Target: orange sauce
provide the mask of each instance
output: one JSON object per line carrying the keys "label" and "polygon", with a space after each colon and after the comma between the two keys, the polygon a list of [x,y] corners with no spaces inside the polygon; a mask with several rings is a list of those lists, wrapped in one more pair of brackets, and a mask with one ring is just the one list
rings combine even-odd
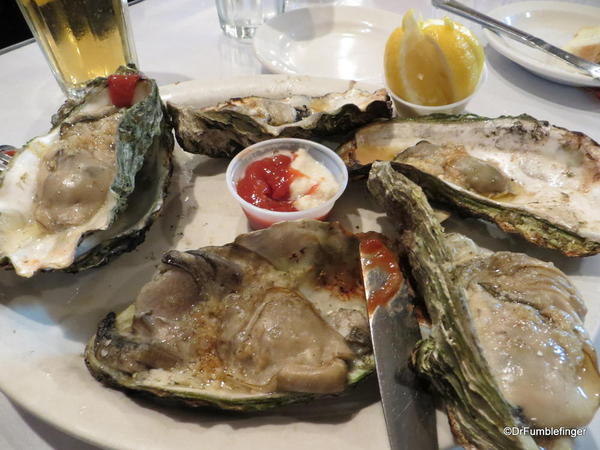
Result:
{"label": "orange sauce", "polygon": [[377,269],[382,270],[387,273],[387,278],[381,287],[377,290],[369,293],[367,300],[367,310],[370,316],[378,306],[384,306],[391,300],[402,285],[403,279],[395,254],[389,249],[375,233],[365,233],[359,236],[360,242],[360,252],[362,257],[366,256],[367,260],[366,269]]}

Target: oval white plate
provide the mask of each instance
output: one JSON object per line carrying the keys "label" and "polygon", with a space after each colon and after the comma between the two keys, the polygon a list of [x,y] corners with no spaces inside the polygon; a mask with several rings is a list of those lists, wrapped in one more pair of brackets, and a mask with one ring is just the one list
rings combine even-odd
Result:
{"label": "oval white plate", "polygon": [[[257,450],[273,449],[302,450],[308,448],[323,450],[343,448],[348,450],[383,449],[388,445],[384,419],[378,399],[377,383],[374,377],[347,396],[289,408],[272,414],[236,415],[191,409],[169,408],[104,387],[87,372],[82,355],[86,341],[95,333],[99,321],[110,311],[120,311],[134,300],[142,285],[149,281],[163,253],[170,248],[189,249],[231,242],[238,234],[248,231],[246,218],[225,187],[225,170],[229,161],[184,153],[177,147],[175,151],[175,168],[169,196],[161,217],[154,223],[144,243],[133,252],[124,254],[106,266],[79,274],[41,273],[30,279],[21,279],[11,272],[0,270],[0,389],[17,404],[67,433],[106,448],[158,450],[177,449],[234,449]],[[305,94],[317,96],[347,90],[353,83],[348,81],[285,75],[259,75],[229,79],[190,81],[161,88],[162,98],[177,103],[204,106],[236,97],[251,95],[278,97]],[[336,205],[332,214],[349,230],[381,230],[377,220],[382,215],[372,211],[371,201],[362,184],[351,186]]]}
{"label": "oval white plate", "polygon": [[[174,449],[213,449],[276,450],[389,449],[375,378],[371,379],[347,396],[256,415],[232,415],[192,409],[167,408],[105,387],[91,377],[85,367],[82,355],[86,341],[95,331],[99,321],[110,311],[120,311],[134,300],[142,285],[149,281],[163,252],[172,248],[183,250],[230,242],[239,234],[247,231],[247,222],[237,203],[225,190],[225,169],[229,160],[186,154],[176,147],[174,172],[165,209],[148,234],[145,242],[134,251],[121,256],[107,266],[77,274],[41,273],[30,279],[22,279],[7,271],[0,271],[0,389],[19,405],[65,432],[105,448],[161,450]],[[319,95],[347,90],[353,83],[341,80],[283,75],[259,75],[239,78],[182,82],[161,88],[162,98],[175,103],[204,106],[235,97],[251,95],[282,97],[297,94]],[[569,274],[587,302],[589,309],[586,326],[599,349],[600,303],[597,298],[600,281],[600,256],[578,259],[562,257],[555,252],[545,251],[503,234],[494,240],[480,221],[454,221],[443,224],[451,231],[461,231],[488,248],[522,251],[555,263]],[[351,183],[331,214],[350,231],[391,229],[361,182]],[[586,436],[578,439],[578,448],[587,449],[600,440],[600,418],[598,414]],[[452,440],[445,416],[438,412],[438,435],[441,449],[450,448]],[[358,87],[371,88],[359,82]]]}
{"label": "oval white plate", "polygon": [[[493,10],[489,15],[504,22],[529,33],[561,48],[583,27],[600,26],[600,8],[573,3],[537,1],[513,3],[502,6]],[[488,30],[483,31],[491,46],[501,54],[534,73],[551,81],[566,85],[594,87],[600,86],[600,80],[596,80],[554,57],[541,51],[536,50],[507,37],[498,35]]]}
{"label": "oval white plate", "polygon": [[271,19],[257,30],[253,43],[257,57],[267,68],[276,73],[301,74],[316,76],[358,80],[381,83],[383,79],[383,56],[385,44],[390,33],[401,24],[402,16],[382,10],[348,6],[321,6],[319,7],[297,9]]}

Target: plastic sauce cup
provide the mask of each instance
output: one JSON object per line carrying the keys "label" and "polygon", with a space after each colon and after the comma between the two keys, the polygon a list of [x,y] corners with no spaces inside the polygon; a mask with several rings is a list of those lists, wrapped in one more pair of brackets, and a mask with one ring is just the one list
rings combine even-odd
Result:
{"label": "plastic sauce cup", "polygon": [[[226,173],[226,184],[232,196],[237,200],[248,219],[252,229],[259,229],[268,227],[276,222],[306,219],[325,219],[331,210],[334,204],[344,191],[348,181],[348,172],[343,160],[333,151],[323,145],[308,140],[291,138],[276,138],[251,145],[234,157],[228,166]],[[332,174],[339,186],[338,190],[334,196],[325,202],[313,208],[299,211],[286,212],[269,210],[258,207],[244,200],[237,192],[237,183],[244,175],[247,166],[255,161],[276,155],[284,151],[293,152],[302,149],[306,150],[310,156],[327,168]]]}
{"label": "plastic sauce cup", "polygon": [[474,91],[468,96],[461,100],[451,104],[435,106],[427,106],[411,103],[395,95],[389,87],[387,89],[390,96],[394,104],[398,116],[403,117],[412,117],[423,116],[431,114],[458,114],[463,112],[471,99],[475,96],[487,79],[487,65],[484,63],[480,79]]}

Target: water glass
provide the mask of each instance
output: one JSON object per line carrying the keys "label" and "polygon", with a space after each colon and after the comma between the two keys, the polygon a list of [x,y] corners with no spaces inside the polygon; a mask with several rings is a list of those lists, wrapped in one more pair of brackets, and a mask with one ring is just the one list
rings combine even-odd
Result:
{"label": "water glass", "polygon": [[121,65],[137,63],[135,50],[128,22],[128,7],[127,0],[16,0],[30,28],[45,56],[57,81],[68,97],[76,97],[82,93],[87,81],[94,78],[111,74]]}
{"label": "water glass", "polygon": [[216,6],[221,27],[225,34],[231,37],[242,39],[251,39],[254,35],[257,28],[263,23],[271,18],[284,12],[285,6],[285,0],[216,0]]}

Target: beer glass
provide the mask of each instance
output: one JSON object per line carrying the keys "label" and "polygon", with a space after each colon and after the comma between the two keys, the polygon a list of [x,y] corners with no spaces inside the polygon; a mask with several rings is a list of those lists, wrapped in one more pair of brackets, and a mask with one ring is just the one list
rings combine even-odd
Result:
{"label": "beer glass", "polygon": [[77,97],[81,94],[86,82],[91,79],[113,73],[119,66],[138,62],[128,23],[128,10],[127,0],[16,0],[30,28],[45,56],[56,79],[67,97]]}

